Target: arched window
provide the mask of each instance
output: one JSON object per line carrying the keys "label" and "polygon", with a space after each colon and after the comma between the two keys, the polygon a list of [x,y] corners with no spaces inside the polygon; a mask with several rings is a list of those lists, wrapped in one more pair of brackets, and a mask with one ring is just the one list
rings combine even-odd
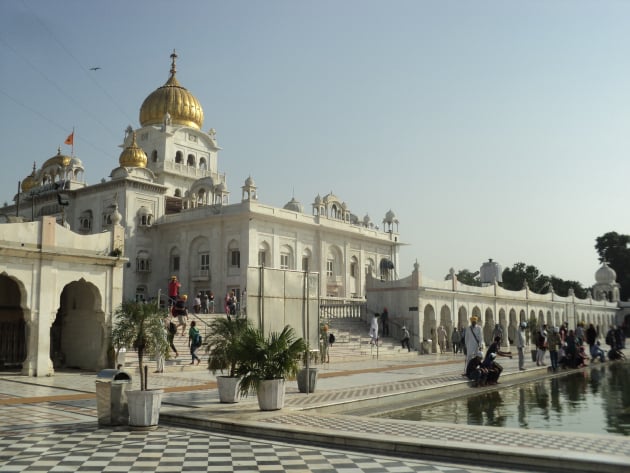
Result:
{"label": "arched window", "polygon": [[240,251],[238,242],[236,240],[232,240],[228,246],[228,255],[227,253],[228,261],[228,267],[234,269],[240,268]]}
{"label": "arched window", "polygon": [[291,247],[287,245],[283,245],[280,249],[280,269],[293,269],[293,251]]}
{"label": "arched window", "polygon": [[311,249],[305,248],[302,254],[302,271],[308,271],[310,270],[312,254]]}
{"label": "arched window", "polygon": [[187,165],[190,166],[194,167],[195,165],[195,157],[193,154],[189,154],[187,158]]}
{"label": "arched window", "polygon": [[157,150],[153,150],[151,154],[151,158],[152,162],[157,162],[158,160],[158,154]]}
{"label": "arched window", "polygon": [[173,248],[170,253],[169,262],[170,271],[175,272],[179,271],[180,267],[180,256],[179,249],[177,248]]}
{"label": "arched window", "polygon": [[177,151],[175,157],[175,163],[180,164],[184,163],[183,162],[183,154],[181,151]]}
{"label": "arched window", "polygon": [[201,157],[199,161],[199,168],[203,170],[207,170],[208,164],[207,166],[207,161],[205,157]]}
{"label": "arched window", "polygon": [[182,196],[181,189],[175,189],[174,194],[175,197],[180,197]]}
{"label": "arched window", "polygon": [[136,272],[151,272],[151,261],[149,253],[145,250],[140,250],[137,255],[136,262]]}
{"label": "arched window", "polygon": [[269,246],[266,242],[262,242],[259,247],[258,258],[258,265],[264,267],[268,266],[271,260],[271,256],[269,253]]}
{"label": "arched window", "polygon": [[93,219],[91,210],[83,211],[79,219],[80,227],[80,231],[84,233],[87,233],[91,231],[92,227],[92,219]]}

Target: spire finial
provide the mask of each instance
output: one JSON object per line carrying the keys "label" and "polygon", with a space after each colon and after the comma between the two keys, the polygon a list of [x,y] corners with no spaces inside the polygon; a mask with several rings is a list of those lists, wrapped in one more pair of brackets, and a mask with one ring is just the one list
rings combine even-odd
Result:
{"label": "spire finial", "polygon": [[178,57],[176,53],[175,49],[173,49],[173,53],[170,56],[172,60],[171,68],[170,72],[172,76],[173,75],[176,73],[176,58]]}

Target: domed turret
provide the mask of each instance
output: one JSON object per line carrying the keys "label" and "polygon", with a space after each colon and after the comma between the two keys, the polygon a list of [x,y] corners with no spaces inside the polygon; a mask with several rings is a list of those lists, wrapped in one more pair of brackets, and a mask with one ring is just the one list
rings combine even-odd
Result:
{"label": "domed turret", "polygon": [[289,202],[285,204],[283,208],[286,210],[295,211],[293,212],[303,213],[303,207],[301,203],[294,198],[296,197],[292,197],[292,198]]}
{"label": "domed turret", "polygon": [[42,170],[45,170],[51,167],[62,167],[62,168],[67,166],[71,163],[73,158],[71,156],[63,155],[62,156],[60,148],[58,148],[58,154],[48,159],[42,166]]}
{"label": "domed turret", "polygon": [[616,281],[616,272],[612,268],[611,269],[605,261],[600,268],[596,271],[595,276],[596,283],[601,284],[606,284],[613,285]]}
{"label": "domed turret", "polygon": [[119,163],[121,167],[136,167],[145,168],[147,164],[147,157],[144,151],[137,145],[136,140],[136,134],[137,133],[133,132],[132,137],[132,142],[130,146],[126,147],[120,155],[119,159]]}
{"label": "domed turret", "polygon": [[139,119],[141,126],[158,125],[164,123],[164,117],[168,116],[172,124],[187,126],[200,130],[203,124],[204,117],[202,107],[196,98],[186,89],[180,85],[176,78],[176,66],[175,61],[177,56],[175,52],[171,53],[172,62],[169,80],[161,87],[157,89],[146,98],[141,106]]}
{"label": "domed turret", "polygon": [[21,186],[21,191],[23,192],[27,192],[29,191],[37,185],[37,182],[35,178],[36,166],[35,162],[34,164],[33,162],[33,169],[30,175],[28,176],[22,181]]}

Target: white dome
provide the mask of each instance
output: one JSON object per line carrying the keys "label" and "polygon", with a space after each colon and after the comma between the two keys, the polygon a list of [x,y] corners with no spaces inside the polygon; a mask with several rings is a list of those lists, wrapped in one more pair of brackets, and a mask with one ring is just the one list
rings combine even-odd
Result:
{"label": "white dome", "polygon": [[605,261],[600,268],[596,271],[595,275],[595,279],[598,284],[612,284],[616,282],[616,273],[613,269],[608,266]]}

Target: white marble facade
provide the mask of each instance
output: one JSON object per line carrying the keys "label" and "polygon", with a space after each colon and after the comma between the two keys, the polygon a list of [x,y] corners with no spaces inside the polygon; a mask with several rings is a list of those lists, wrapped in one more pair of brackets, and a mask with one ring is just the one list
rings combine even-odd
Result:
{"label": "white marble facade", "polygon": [[177,81],[176,56],[173,52],[169,78],[165,84],[149,94],[140,107],[140,127],[127,127],[118,162],[112,158],[112,174],[97,184],[87,185],[83,177],[88,171],[79,158],[58,153],[27,175],[13,203],[0,211],[6,215],[19,214],[27,220],[35,220],[45,215],[54,216],[78,233],[88,235],[108,230],[119,221],[125,230],[124,256],[130,260],[124,268],[123,295],[125,299],[149,299],[165,293],[170,276],[177,275],[186,294],[212,290],[219,299],[230,289],[240,294],[247,286],[247,267],[263,265],[274,268],[315,271],[321,274],[320,295],[347,298],[364,298],[366,272],[378,278],[392,279],[398,264],[399,233],[397,216],[389,210],[380,229],[366,216],[361,218],[352,213],[345,202],[331,193],[322,197],[318,195],[306,209],[292,197],[283,208],[269,205],[259,200],[262,195],[251,176],[242,176],[242,186],[236,191],[229,191],[226,174],[219,172],[219,148],[216,130],[203,131],[203,109],[195,97]]}

